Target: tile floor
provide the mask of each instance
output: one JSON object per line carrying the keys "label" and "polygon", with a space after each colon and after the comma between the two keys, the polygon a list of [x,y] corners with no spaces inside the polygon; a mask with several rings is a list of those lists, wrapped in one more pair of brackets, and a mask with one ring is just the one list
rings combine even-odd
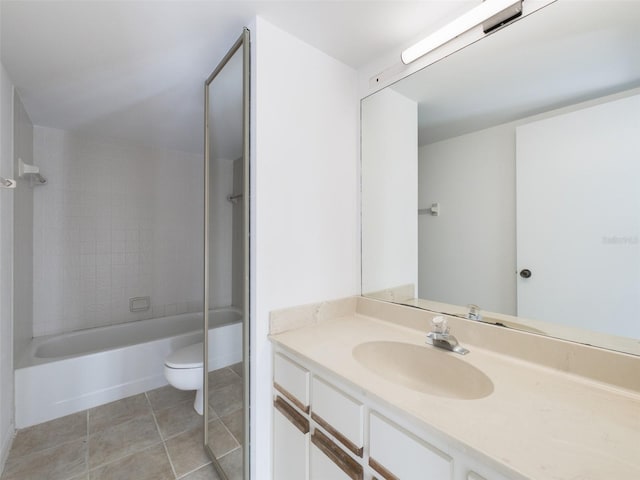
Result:
{"label": "tile floor", "polygon": [[[154,390],[21,430],[17,434],[0,480],[176,480],[218,480],[219,478],[202,446],[202,417],[196,414],[193,408],[194,392],[179,391],[169,385]],[[239,364],[209,373],[209,439],[211,448],[230,479],[241,480],[242,450],[242,382]]]}

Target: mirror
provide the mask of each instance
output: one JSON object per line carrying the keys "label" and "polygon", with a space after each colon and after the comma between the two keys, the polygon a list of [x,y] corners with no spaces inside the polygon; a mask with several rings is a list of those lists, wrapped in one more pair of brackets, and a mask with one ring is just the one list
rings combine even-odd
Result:
{"label": "mirror", "polygon": [[212,462],[211,475],[222,480],[238,480],[249,478],[249,450],[245,443],[249,436],[249,385],[248,376],[249,360],[248,255],[249,221],[249,203],[246,194],[249,190],[249,32],[246,28],[241,36],[205,83],[205,209],[204,326],[204,364],[208,365],[208,371],[203,372],[203,395],[204,401],[203,417],[204,447]]}
{"label": "mirror", "polygon": [[558,1],[367,97],[362,102],[362,295],[469,318],[469,303],[480,307],[476,319],[503,326],[640,355],[640,171],[640,28],[640,2]]}

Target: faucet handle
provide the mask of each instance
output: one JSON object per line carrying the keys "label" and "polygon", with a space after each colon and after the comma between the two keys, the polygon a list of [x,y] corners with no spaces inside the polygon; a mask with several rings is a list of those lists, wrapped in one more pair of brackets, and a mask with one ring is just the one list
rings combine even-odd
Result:
{"label": "faucet handle", "polygon": [[443,334],[445,335],[449,333],[449,327],[446,318],[440,316],[436,316],[431,320],[432,326],[432,330],[434,333]]}

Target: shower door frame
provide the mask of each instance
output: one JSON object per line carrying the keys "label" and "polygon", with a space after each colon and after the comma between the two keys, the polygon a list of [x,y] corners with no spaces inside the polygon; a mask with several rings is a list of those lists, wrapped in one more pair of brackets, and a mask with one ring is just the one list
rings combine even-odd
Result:
{"label": "shower door frame", "polygon": [[250,330],[250,297],[249,293],[250,279],[250,137],[250,30],[244,27],[241,35],[204,83],[204,243],[204,281],[203,326],[204,334],[203,351],[203,400],[205,404],[203,411],[203,446],[213,465],[222,480],[229,480],[218,462],[209,444],[208,425],[208,379],[209,285],[209,224],[210,204],[209,177],[210,173],[209,158],[210,151],[209,138],[209,115],[210,99],[209,88],[211,83],[238,51],[242,49],[243,61],[242,126],[243,184],[244,206],[243,217],[244,268],[243,277],[242,347],[243,391],[243,436],[241,448],[243,449],[243,479],[250,479]]}

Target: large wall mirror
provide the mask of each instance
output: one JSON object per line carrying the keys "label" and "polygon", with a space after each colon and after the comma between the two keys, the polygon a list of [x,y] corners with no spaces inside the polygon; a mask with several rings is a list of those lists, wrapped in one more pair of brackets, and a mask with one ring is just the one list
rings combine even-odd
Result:
{"label": "large wall mirror", "polygon": [[362,100],[362,291],[364,295],[628,353],[640,355],[640,48],[640,1],[557,1]]}
{"label": "large wall mirror", "polygon": [[249,124],[250,46],[249,30],[245,30],[205,83],[205,218],[204,315],[204,356],[208,369],[203,372],[203,433],[204,449],[212,461],[215,472],[210,472],[213,478],[224,480],[240,480],[249,478],[249,320],[249,198]]}

